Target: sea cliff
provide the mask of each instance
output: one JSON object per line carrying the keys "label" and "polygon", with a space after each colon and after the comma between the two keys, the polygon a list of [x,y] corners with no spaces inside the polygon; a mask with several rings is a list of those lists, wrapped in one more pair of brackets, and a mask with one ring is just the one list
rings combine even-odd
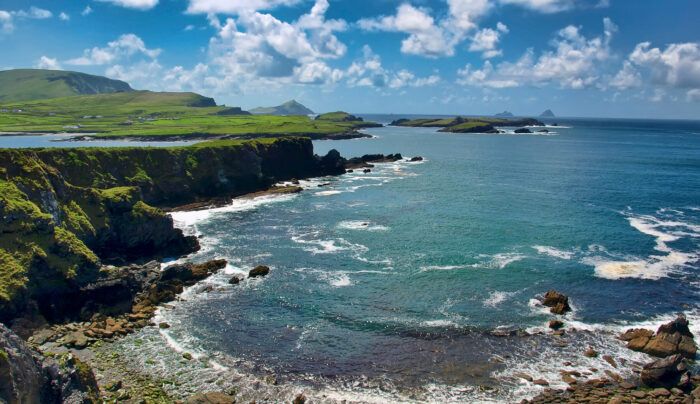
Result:
{"label": "sea cliff", "polygon": [[253,141],[223,141],[185,147],[159,148],[98,148],[0,149],[0,264],[4,269],[0,274],[0,321],[10,323],[16,318],[37,313],[52,322],[88,317],[80,291],[87,285],[104,277],[103,263],[121,264],[180,256],[200,249],[196,238],[184,236],[181,230],[174,228],[172,220],[161,208],[218,198],[228,198],[266,189],[277,181],[345,172],[343,160],[336,151],[323,158],[314,156],[311,140],[304,138],[284,138]]}

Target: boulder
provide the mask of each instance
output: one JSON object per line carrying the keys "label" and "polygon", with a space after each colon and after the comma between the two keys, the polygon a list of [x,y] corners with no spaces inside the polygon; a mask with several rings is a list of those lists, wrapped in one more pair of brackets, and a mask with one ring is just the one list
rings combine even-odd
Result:
{"label": "boulder", "polygon": [[548,133],[550,132],[546,129],[542,129],[540,130],[536,131],[539,133]]}
{"label": "boulder", "polygon": [[532,133],[532,131],[526,128],[522,128],[521,129],[517,129],[513,132],[515,133],[518,134],[527,134]]}
{"label": "boulder", "polygon": [[410,162],[414,162],[423,161],[423,157],[419,156],[417,156],[412,158],[411,157]]}
{"label": "boulder", "polygon": [[557,330],[563,327],[564,323],[562,321],[556,320],[551,320],[549,323],[549,328],[556,330]]}
{"label": "boulder", "polygon": [[681,381],[683,375],[687,373],[687,364],[681,354],[676,354],[665,358],[659,359],[645,365],[641,373],[641,382],[645,385],[652,388],[662,387],[669,388],[677,386]]}
{"label": "boulder", "polygon": [[237,275],[234,275],[229,281],[228,283],[234,285],[239,284],[243,279],[243,278]]}
{"label": "boulder", "polygon": [[371,169],[367,168],[365,169],[363,169],[363,173],[370,173],[371,171]]}
{"label": "boulder", "polygon": [[631,329],[622,334],[619,338],[624,341],[628,341],[627,348],[645,353],[662,358],[676,354],[680,354],[684,357],[690,359],[694,359],[697,349],[693,336],[688,327],[689,323],[685,316],[681,314],[674,321],[661,325],[655,335],[653,331],[644,329]]}
{"label": "boulder", "polygon": [[292,404],[305,404],[307,400],[308,399],[304,396],[306,395],[299,393],[292,402]]}
{"label": "boulder", "polygon": [[546,293],[542,304],[545,306],[550,307],[550,312],[562,315],[571,310],[568,301],[568,297],[553,290],[551,290]]}
{"label": "boulder", "polygon": [[270,272],[270,268],[266,266],[260,265],[258,266],[257,266],[249,272],[249,277],[252,278],[261,276],[265,276]]}

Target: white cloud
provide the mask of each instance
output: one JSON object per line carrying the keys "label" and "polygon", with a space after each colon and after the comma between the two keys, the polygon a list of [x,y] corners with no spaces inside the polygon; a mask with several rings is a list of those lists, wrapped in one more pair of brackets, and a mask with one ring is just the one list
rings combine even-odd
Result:
{"label": "white cloud", "polygon": [[428,9],[415,7],[409,4],[403,4],[398,7],[395,15],[358,20],[358,25],[362,30],[373,31],[401,32],[410,35],[401,42],[401,52],[408,54],[413,54],[431,58],[454,55],[455,47],[466,38],[468,33],[476,29],[478,19],[488,12],[492,6],[489,0],[447,0],[448,6],[448,15],[437,22],[430,14]]}
{"label": "white cloud", "polygon": [[43,19],[47,19],[52,17],[54,15],[50,11],[32,6],[28,11],[22,10],[17,11],[11,13],[20,18]]}
{"label": "white cloud", "polygon": [[501,35],[508,32],[507,26],[499,22],[496,29],[485,28],[477,32],[472,38],[472,42],[469,48],[470,51],[481,52],[484,58],[489,58],[502,55],[502,51],[497,49],[497,45],[500,40]]}
{"label": "white cloud", "polygon": [[308,84],[313,83],[321,83],[321,77],[331,81],[339,75],[321,60],[338,58],[346,54],[347,48],[333,33],[347,29],[347,23],[342,20],[325,20],[325,13],[328,8],[328,0],[317,0],[310,12],[301,16],[297,21],[290,23],[281,21],[271,15],[251,11],[241,12],[237,19],[228,18],[223,26],[215,17],[210,17],[210,24],[219,30],[218,35],[211,40],[209,50],[210,64],[218,68],[226,75],[256,79],[283,78]]}
{"label": "white cloud", "polygon": [[89,5],[85,7],[85,8],[81,13],[82,16],[86,16],[92,13],[93,11],[93,10]]}
{"label": "white cloud", "polygon": [[700,89],[692,89],[687,92],[686,96],[686,100],[689,102],[700,102]]}
{"label": "white cloud", "polygon": [[354,61],[345,73],[347,80],[347,84],[351,87],[371,87],[379,89],[387,87],[394,89],[405,87],[420,87],[433,85],[439,82],[440,78],[438,74],[434,74],[427,77],[417,77],[412,73],[405,69],[395,72],[385,69],[382,65],[380,57],[374,53],[368,45],[363,46],[363,56],[361,59]]}
{"label": "white cloud", "polygon": [[235,15],[244,12],[248,12],[262,10],[270,10],[283,5],[293,5],[298,3],[302,0],[189,0],[189,4],[186,12],[192,14],[205,14],[218,13]]}
{"label": "white cloud", "polygon": [[14,25],[12,17],[10,13],[6,11],[0,10],[0,34],[11,34],[14,30]]}
{"label": "white cloud", "polygon": [[629,60],[637,66],[647,69],[651,75],[652,82],[656,84],[680,88],[686,88],[695,89],[700,88],[700,45],[697,43],[682,43],[670,44],[663,51],[658,48],[650,48],[651,44],[648,42],[644,42],[637,45],[634,50],[629,56]]}
{"label": "white cloud", "polygon": [[604,35],[589,40],[580,33],[580,28],[575,26],[568,26],[560,30],[551,42],[554,50],[542,53],[537,59],[530,48],[517,62],[504,62],[495,67],[487,61],[482,69],[475,70],[469,65],[459,71],[458,84],[499,88],[527,85],[542,86],[550,84],[558,84],[561,88],[578,89],[599,85],[598,68],[601,63],[609,59],[610,55],[609,44],[617,28],[607,17],[604,21]]}
{"label": "white cloud", "polygon": [[35,65],[36,68],[40,69],[57,70],[61,70],[61,66],[59,62],[54,58],[50,58],[46,56],[42,56],[37,62]]}
{"label": "white cloud", "polygon": [[187,25],[184,29],[184,31],[191,31],[195,29],[195,26],[193,25]]}
{"label": "white cloud", "polygon": [[127,58],[137,54],[143,55],[153,60],[161,53],[162,49],[148,49],[142,39],[134,34],[123,34],[115,41],[109,42],[107,47],[95,47],[91,49],[85,49],[83,57],[75,58],[65,62],[72,65],[101,65],[110,64],[121,58]]}
{"label": "white cloud", "polygon": [[142,10],[146,10],[150,9],[154,7],[158,4],[159,0],[96,0],[98,1],[111,3],[122,7]]}
{"label": "white cloud", "polygon": [[553,13],[568,10],[574,7],[575,3],[573,0],[499,0],[503,4],[512,4],[540,12],[545,13]]}
{"label": "white cloud", "polygon": [[624,61],[623,67],[611,80],[609,84],[610,86],[615,87],[621,90],[627,89],[640,86],[642,82],[640,74],[629,61]]}
{"label": "white cloud", "polygon": [[70,16],[64,12],[61,12],[59,15],[59,19],[66,21],[70,20]]}

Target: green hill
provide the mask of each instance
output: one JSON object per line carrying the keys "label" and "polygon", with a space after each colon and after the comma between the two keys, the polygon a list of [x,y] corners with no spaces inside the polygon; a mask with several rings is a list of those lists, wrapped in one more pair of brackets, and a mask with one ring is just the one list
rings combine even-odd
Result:
{"label": "green hill", "polygon": [[261,107],[255,108],[249,111],[252,115],[305,115],[314,114],[314,112],[300,103],[295,100],[290,100],[281,105],[273,107]]}
{"label": "green hill", "polygon": [[134,91],[126,82],[115,80],[104,77],[75,72],[31,69],[12,70],[0,71],[0,103],[6,103],[73,96],[78,95],[125,92],[130,92]]}

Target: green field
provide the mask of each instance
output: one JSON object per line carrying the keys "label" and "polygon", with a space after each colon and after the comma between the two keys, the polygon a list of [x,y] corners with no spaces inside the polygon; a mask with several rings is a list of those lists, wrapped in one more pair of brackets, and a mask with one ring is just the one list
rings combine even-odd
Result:
{"label": "green field", "polygon": [[371,125],[360,121],[313,120],[306,116],[248,115],[216,115],[228,107],[216,106],[214,100],[194,93],[164,93],[144,91],[122,93],[88,95],[22,102],[0,105],[0,119],[0,132],[10,132],[83,133],[96,138],[145,138],[159,140],[169,140],[177,138],[244,138],[292,135],[316,138],[342,138],[359,136],[354,130]]}
{"label": "green field", "polygon": [[544,124],[532,118],[512,119],[506,119],[487,117],[471,117],[467,118],[461,117],[453,117],[455,118],[431,119],[417,119],[415,120],[401,119],[395,121],[390,124],[394,126],[417,127],[438,127],[442,128],[439,132],[464,133],[498,133],[497,127],[540,126],[544,126]]}

